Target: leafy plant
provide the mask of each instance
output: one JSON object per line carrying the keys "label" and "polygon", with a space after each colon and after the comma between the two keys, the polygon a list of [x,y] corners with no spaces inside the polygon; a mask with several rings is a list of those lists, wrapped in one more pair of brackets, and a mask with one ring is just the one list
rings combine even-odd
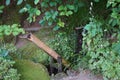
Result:
{"label": "leafy plant", "polygon": [[65,16],[63,15],[68,16],[69,16],[73,14],[73,10],[75,9],[74,5],[72,5],[66,4],[68,5],[63,6],[65,5],[60,5],[58,8],[59,12],[60,11],[59,15],[61,16]]}
{"label": "leafy plant", "polygon": [[13,44],[5,44],[1,43],[0,46],[0,56],[6,58],[10,58],[10,53],[16,53],[16,49],[17,50]]}
{"label": "leafy plant", "polygon": [[45,12],[45,16],[42,20],[41,19],[39,23],[43,25],[44,25],[47,20],[48,25],[50,26],[54,23],[52,22],[57,22],[56,19],[56,18],[58,15],[58,11],[50,10],[51,11],[47,11]]}
{"label": "leafy plant", "polygon": [[15,63],[15,62],[4,58],[0,56],[0,63],[1,61],[0,66],[0,80],[19,80],[20,78],[19,79],[20,74],[18,74],[16,69],[12,68],[14,63]]}
{"label": "leafy plant", "polygon": [[0,38],[4,37],[3,36],[7,35],[7,36],[12,34],[13,35],[15,36],[19,34],[20,33],[24,33],[24,30],[21,28],[17,28],[20,26],[18,24],[15,24],[11,25],[0,25]]}
{"label": "leafy plant", "polygon": [[[107,8],[111,8],[112,7],[111,19],[109,20],[109,24],[113,25],[111,26],[116,26],[116,25],[120,26],[120,13],[119,15],[120,11],[120,6],[119,2],[120,2],[119,0],[108,0],[107,4]],[[120,30],[120,27],[119,28]]]}
{"label": "leafy plant", "polygon": [[[9,56],[10,56],[9,53],[14,52],[15,52],[15,51],[11,45],[7,46],[9,45],[3,45],[5,46],[1,46],[0,49],[0,80],[19,80],[20,78],[20,74],[18,74],[16,69],[13,68],[13,66],[15,62],[16,61],[11,60]],[[10,46],[10,47],[9,48],[9,46]],[[10,49],[7,49],[8,48]]]}
{"label": "leafy plant", "polygon": [[[90,21],[91,22],[84,27],[84,29],[88,32],[84,32],[83,35],[84,36],[83,39],[83,43],[82,48],[83,46],[84,54],[85,52],[88,59],[88,65],[91,70],[95,70],[95,72],[97,71],[102,73],[104,77],[104,80],[119,80],[120,78],[119,71],[118,71],[120,64],[119,60],[120,56],[117,52],[114,51],[118,50],[119,47],[120,49],[120,47],[115,44],[119,44],[120,43],[116,41],[113,43],[110,42],[109,39],[106,38],[105,40],[104,36],[108,37],[106,36],[108,35],[105,35],[106,32],[105,27],[101,27],[103,26],[103,22],[93,19],[94,20]],[[113,47],[111,47],[111,45],[114,46],[114,50]]]}
{"label": "leafy plant", "polygon": [[41,13],[41,11],[37,8],[30,7],[32,6],[30,4],[26,4],[25,7],[24,7],[18,12],[21,13],[27,12],[29,15],[29,17],[27,19],[30,23],[35,21],[36,16],[40,15]]}
{"label": "leafy plant", "polygon": [[75,35],[73,34],[68,35],[64,32],[61,32],[57,34],[56,35],[54,39],[49,41],[49,46],[50,44],[52,48],[59,54],[64,58],[70,62],[71,63],[71,67],[75,66],[76,64],[75,60],[76,61],[75,59],[80,56],[75,57],[77,56],[74,54],[75,42],[74,43]]}
{"label": "leafy plant", "polygon": [[[25,5],[24,7],[20,9],[19,13],[28,13],[28,17],[27,19],[30,23],[35,21],[37,16],[39,16],[41,13],[44,14],[43,19],[41,19],[39,23],[42,25],[46,24],[46,22],[49,26],[54,25],[54,30],[59,30],[57,29],[61,28],[65,27],[66,20],[63,19],[63,17],[66,18],[70,16],[74,13],[78,11],[78,9],[82,6],[84,6],[83,2],[78,0],[73,0],[75,1],[69,0],[71,1],[65,1],[65,2],[60,0],[56,0],[52,1],[48,0],[41,0],[43,1],[38,0],[34,0],[29,3],[27,0],[19,0],[15,2],[17,6],[18,5],[24,5],[24,4],[21,3],[25,3]],[[13,2],[15,1],[7,0],[5,1],[6,5],[8,5],[12,2]],[[31,3],[33,2],[34,4]]]}
{"label": "leafy plant", "polygon": [[119,42],[120,44],[119,40],[120,38],[118,36],[120,31],[118,30],[120,25],[119,24],[119,3],[118,5],[119,1],[117,0],[108,0],[107,7],[108,9],[109,7],[112,11],[112,12],[108,14],[111,15],[110,17],[105,20],[104,21],[98,18],[94,17],[90,18],[90,22],[89,23],[85,25],[83,33],[83,42],[82,49],[83,47],[82,54],[86,54],[85,57],[88,61],[88,63],[89,69],[90,69],[96,72],[102,73],[104,80],[118,80],[120,79],[119,70],[120,64],[119,57],[120,59],[119,50],[120,49]]}

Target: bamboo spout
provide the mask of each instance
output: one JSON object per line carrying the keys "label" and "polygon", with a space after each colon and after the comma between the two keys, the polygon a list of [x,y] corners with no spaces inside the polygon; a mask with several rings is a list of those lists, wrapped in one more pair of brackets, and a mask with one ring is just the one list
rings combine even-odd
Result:
{"label": "bamboo spout", "polygon": [[[21,38],[25,38],[36,44],[38,47],[45,51],[45,52],[56,60],[60,57],[62,57],[54,51],[54,50],[49,47],[39,39],[31,33],[29,33],[24,35],[18,36]],[[69,65],[69,64],[66,60],[62,58],[62,62],[64,66],[68,67]]]}

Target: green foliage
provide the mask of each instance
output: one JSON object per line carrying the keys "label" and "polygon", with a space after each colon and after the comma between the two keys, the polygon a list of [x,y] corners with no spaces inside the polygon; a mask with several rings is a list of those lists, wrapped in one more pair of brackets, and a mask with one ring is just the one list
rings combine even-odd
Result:
{"label": "green foliage", "polygon": [[23,0],[18,0],[17,2],[17,6],[18,5],[22,4]]}
{"label": "green foliage", "polygon": [[90,18],[90,22],[89,23],[85,25],[83,33],[83,43],[82,47],[83,49],[81,53],[84,54],[86,54],[85,57],[88,61],[88,67],[92,70],[96,72],[102,73],[104,80],[119,80],[120,78],[119,72],[120,62],[119,60],[120,56],[120,51],[119,53],[120,45],[119,39],[120,39],[118,36],[120,36],[120,30],[119,32],[120,27],[119,12],[119,0],[108,0],[107,7],[108,8],[110,8],[112,10],[110,14],[109,12],[110,18],[108,15],[106,20],[105,20],[97,18]]}
{"label": "green foliage", "polygon": [[51,11],[47,11],[45,12],[45,16],[42,20],[41,19],[39,23],[43,25],[44,25],[47,20],[49,26],[50,26],[54,23],[52,22],[56,22],[56,18],[58,15],[58,11],[50,10]]}
{"label": "green foliage", "polygon": [[12,44],[5,44],[1,43],[0,46],[0,56],[6,58],[10,58],[10,55],[11,53],[15,53],[16,51],[16,49],[14,45]]}
{"label": "green foliage", "polygon": [[[103,74],[104,78],[104,80],[119,80],[120,78],[120,74],[119,76],[120,70],[119,71],[120,63],[120,59],[119,61],[120,55],[120,30],[119,32],[120,26],[120,0],[91,0],[93,1],[85,0],[64,0],[66,1],[58,0],[34,0],[29,3],[25,0],[24,1],[26,6],[19,11],[21,13],[27,12],[28,16],[27,20],[29,20],[29,22],[34,22],[37,16],[39,16],[42,12],[43,18],[38,22],[43,25],[47,23],[49,26],[54,25],[54,30],[58,30],[60,28],[66,28],[66,26],[68,26],[66,31],[72,29],[73,31],[74,27],[78,27],[77,26],[85,25],[83,33],[83,46],[82,44],[83,49],[80,53],[83,55],[74,55],[74,46],[73,48],[74,42],[74,37],[76,36],[70,35],[68,36],[67,34],[62,32],[62,33],[56,35],[54,40],[50,41],[51,46],[61,55],[66,59],[71,62],[74,66],[82,61],[84,64],[84,60],[87,62],[88,66],[91,70],[99,72]],[[12,34],[10,30],[10,28],[2,29],[2,26],[0,30],[0,35],[8,35]],[[89,14],[88,16],[89,11],[88,10],[91,3],[92,1],[93,3],[94,4],[90,6],[94,8],[92,10],[90,7],[92,15],[94,15],[90,20],[89,24],[88,21]],[[23,0],[17,0],[17,5],[23,4]],[[10,5],[10,0],[6,0],[6,5]],[[7,55],[7,52],[3,50],[3,54]],[[35,53],[41,53],[37,49]],[[1,9],[0,7],[0,12],[2,12],[3,6]],[[101,17],[97,19],[96,20],[96,16]],[[85,10],[83,10],[83,5],[85,8]],[[106,6],[108,8],[105,8],[105,4]],[[77,18],[81,18],[80,20]],[[104,7],[101,8],[100,6]],[[106,4],[107,1],[107,6]],[[97,4],[99,4],[99,6]]]}
{"label": "green foliage", "polygon": [[[101,72],[103,74],[104,78],[104,80],[118,80],[120,79],[119,70],[118,70],[120,66],[120,62],[119,61],[120,55],[117,53],[120,53],[116,50],[120,49],[119,44],[119,43],[117,40],[116,42],[117,38],[114,43],[112,43],[109,41],[109,37],[106,36],[109,36],[104,34],[109,31],[106,30],[108,30],[107,27],[103,27],[103,25],[105,26],[102,21],[97,20],[93,19],[90,23],[85,26],[84,29],[88,32],[84,32],[83,35],[83,45],[82,45],[84,53],[86,53],[86,55],[88,59],[88,65],[90,69],[95,71],[95,73],[97,69],[97,72]],[[114,35],[113,33],[112,36]],[[117,44],[119,45],[116,45]]]}
{"label": "green foliage", "polygon": [[34,0],[34,3],[35,5],[39,3],[39,0]]}
{"label": "green foliage", "polygon": [[[30,23],[35,21],[37,16],[38,16],[42,13],[44,14],[43,19],[42,19],[38,22],[42,25],[45,25],[47,23],[49,26],[54,25],[54,30],[57,30],[62,27],[62,28],[65,27],[66,23],[65,25],[66,20],[62,19],[64,18],[62,17],[67,18],[72,15],[76,12],[77,12],[80,7],[84,6],[84,5],[83,1],[75,0],[65,1],[65,2],[60,0],[56,0],[52,1],[48,0],[41,0],[43,1],[38,0],[34,0],[29,3],[27,0],[23,1],[25,0],[19,0],[15,2],[17,6],[18,5],[26,5],[22,8],[21,8],[19,12],[22,13],[28,13],[28,17],[27,19]],[[7,6],[8,5],[11,4],[9,3],[14,1],[7,0],[5,1]],[[33,2],[34,4],[31,3]],[[24,4],[21,3],[26,3]],[[42,10],[39,10],[40,9]]]}
{"label": "green foliage", "polygon": [[[73,34],[68,35],[65,33],[63,32],[59,32],[61,33],[56,34],[54,39],[49,41],[49,43],[50,47],[51,47],[59,54],[64,58],[70,62],[72,67],[76,65],[75,60],[76,62],[77,58],[78,57],[75,57],[74,51],[75,45],[74,39],[75,41],[75,35]],[[74,59],[76,58],[76,60]]]}
{"label": "green foliage", "polygon": [[0,6],[0,13],[3,13],[4,6],[2,6],[4,5]]}
{"label": "green foliage", "polygon": [[[40,0],[34,0],[34,4],[36,7],[37,8],[32,8],[34,7],[30,6],[30,4],[26,4],[26,6],[24,7],[19,11],[20,13],[27,12],[29,15],[27,19],[27,21],[28,19],[30,23],[35,21],[35,18],[41,14],[42,11],[43,15],[44,13],[43,19],[41,19],[39,23],[42,25],[45,25],[46,23],[50,26],[54,24],[56,25],[54,27],[56,28],[53,30],[58,30],[59,28],[64,27],[65,23],[63,19],[61,18],[63,17],[67,17],[71,15],[75,12],[77,12],[79,7],[83,6],[83,4],[81,1],[79,4],[79,0],[72,1],[73,3],[72,5],[71,2],[67,1],[69,2],[65,4],[63,4],[64,2],[60,0],[56,0],[52,1],[48,0],[38,1]],[[23,1],[24,0],[20,1],[22,0],[18,0],[18,2],[20,5]],[[41,8],[41,10],[40,12],[39,7]],[[40,6],[37,5],[42,5]]]}
{"label": "green foliage", "polygon": [[13,68],[13,66],[15,62],[16,61],[11,60],[10,57],[9,53],[15,52],[15,48],[10,44],[11,45],[6,44],[8,45],[1,45],[0,48],[0,80],[19,80],[20,79],[19,75],[20,77],[20,74],[18,74],[16,69]]}
{"label": "green foliage", "polygon": [[120,6],[119,2],[120,2],[119,0],[108,0],[107,4],[107,8],[111,8],[112,7],[111,19],[109,21],[109,25],[110,23],[113,27],[114,26],[118,25],[120,30],[120,13],[119,15],[120,10]]}
{"label": "green foliage", "polygon": [[18,24],[14,24],[12,25],[0,25],[0,38],[1,38],[6,35],[8,36],[9,35],[14,35],[15,36],[19,34],[20,33],[24,33],[24,30],[21,28],[17,28],[20,26]]}
{"label": "green foliage", "polygon": [[41,11],[37,8],[30,7],[32,6],[30,4],[26,4],[25,7],[24,7],[18,12],[21,13],[27,12],[29,15],[29,17],[27,19],[30,23],[35,21],[36,16],[40,15],[41,13]]}
{"label": "green foliage", "polygon": [[20,79],[19,75],[20,77],[20,74],[18,74],[16,69],[12,68],[14,63],[16,62],[9,60],[2,57],[0,57],[0,80],[19,80]]}
{"label": "green foliage", "polygon": [[10,3],[10,0],[6,0],[5,3],[7,5],[11,4]]}
{"label": "green foliage", "polygon": [[63,6],[64,5],[60,5],[58,8],[59,12],[60,11],[59,15],[61,16],[65,16],[63,15],[68,16],[73,14],[73,10],[75,9],[74,5],[68,5],[70,4]]}
{"label": "green foliage", "polygon": [[63,22],[59,19],[59,22],[56,24],[59,26],[64,27],[65,23]]}
{"label": "green foliage", "polygon": [[[60,28],[65,26],[65,23],[63,19],[61,18],[63,17],[67,17],[71,15],[75,12],[75,5],[69,4],[67,4],[63,5],[61,0],[60,2],[54,1],[48,1],[46,0],[42,2],[41,5],[42,8],[47,8],[49,7],[49,11],[48,12],[48,8],[46,12],[46,10],[42,10],[43,13],[44,11],[45,15],[41,21],[40,20],[40,24],[44,24],[43,23],[45,24],[47,22],[49,26],[54,25],[52,24],[56,23],[58,24],[55,24],[54,29],[54,30],[58,30]],[[58,9],[57,10],[53,8],[54,6]],[[50,14],[45,14],[48,13]]]}

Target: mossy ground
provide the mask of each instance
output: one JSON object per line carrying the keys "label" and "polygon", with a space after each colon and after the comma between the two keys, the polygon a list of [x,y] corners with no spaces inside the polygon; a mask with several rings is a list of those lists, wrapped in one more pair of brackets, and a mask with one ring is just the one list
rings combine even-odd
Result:
{"label": "mossy ground", "polygon": [[21,77],[21,80],[50,80],[50,78],[46,69],[42,64],[35,63],[31,61],[27,60],[16,60],[16,62],[14,66],[18,71],[21,75],[20,79]]}

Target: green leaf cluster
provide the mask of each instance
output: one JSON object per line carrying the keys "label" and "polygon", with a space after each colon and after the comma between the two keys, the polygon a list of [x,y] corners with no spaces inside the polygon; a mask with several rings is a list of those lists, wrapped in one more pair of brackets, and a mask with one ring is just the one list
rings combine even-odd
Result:
{"label": "green leaf cluster", "polygon": [[109,21],[109,25],[110,23],[113,27],[117,25],[119,26],[119,30],[120,28],[120,13],[119,15],[120,11],[120,3],[119,5],[120,1],[120,0],[108,0],[107,4],[107,8],[111,8],[112,9],[111,18]]}
{"label": "green leaf cluster", "polygon": [[41,19],[39,23],[43,25],[46,23],[47,20],[47,24],[50,26],[54,23],[52,22],[57,22],[56,19],[56,18],[58,15],[58,11],[50,10],[51,11],[46,11],[45,14],[44,18],[42,20]]}
{"label": "green leaf cluster", "polygon": [[120,62],[119,60],[120,56],[120,51],[119,53],[120,45],[118,36],[117,38],[119,32],[116,33],[118,34],[117,37],[115,32],[114,34],[113,32],[112,37],[114,37],[115,41],[112,42],[110,37],[107,37],[109,36],[105,34],[108,33],[109,35],[109,32],[107,28],[108,27],[103,27],[103,25],[106,25],[102,23],[104,22],[95,19],[93,20],[88,24],[84,27],[85,32],[83,32],[83,45],[82,45],[84,53],[86,53],[86,54],[88,61],[88,65],[90,69],[96,72],[96,71],[100,73],[102,73],[102,74],[104,78],[104,80],[119,80],[120,78],[119,72]]}
{"label": "green leaf cluster", "polygon": [[36,20],[36,16],[38,16],[42,13],[41,12],[38,8],[33,8],[30,4],[26,4],[25,7],[24,7],[21,9],[20,9],[19,13],[28,13],[29,15],[27,19],[30,23],[35,21]]}
{"label": "green leaf cluster", "polygon": [[12,68],[14,63],[16,62],[9,60],[2,57],[0,57],[0,80],[20,80],[20,76],[19,78],[20,74],[18,74],[16,69]]}
{"label": "green leaf cluster", "polygon": [[20,29],[18,24],[14,24],[12,25],[0,25],[0,38],[4,37],[6,34],[6,36],[13,35],[15,36],[19,34],[20,33],[24,33],[24,31],[21,27]]}
{"label": "green leaf cluster", "polygon": [[13,46],[12,44],[1,44],[0,47],[0,80],[20,80],[20,74],[18,74],[16,69],[13,68],[13,66],[15,62],[16,61],[11,60],[9,54],[9,53],[14,52],[16,51]]}
{"label": "green leaf cluster", "polygon": [[75,45],[74,47],[75,44],[74,39],[75,39],[75,35],[71,34],[67,35],[65,32],[61,32],[57,34],[56,34],[54,39],[50,40],[49,39],[49,43],[50,47],[51,47],[59,54],[65,59],[70,62],[72,67],[76,65],[75,62],[77,59],[77,57],[75,57],[74,50]]}
{"label": "green leaf cluster", "polygon": [[41,0],[43,1],[39,0],[34,0],[29,2],[28,0],[18,0],[14,2],[15,1],[9,0],[5,0],[5,4],[8,5],[12,2],[16,3],[17,6],[22,5],[26,5],[18,11],[20,12],[18,13],[26,13],[28,14],[28,18],[27,19],[30,23],[35,21],[37,16],[39,16],[41,13],[44,14],[43,19],[38,22],[42,25],[47,23],[50,26],[54,24],[55,26],[54,25],[54,30],[59,30],[57,29],[64,27],[65,25],[65,21],[67,21],[63,19],[63,17],[66,18],[68,17],[79,10],[79,8],[84,6],[83,2],[78,0],[73,0],[72,2],[72,0],[64,2],[65,1],[57,0]]}
{"label": "green leaf cluster", "polygon": [[63,6],[65,5],[60,5],[58,8],[59,12],[60,11],[59,15],[62,16],[68,16],[72,15],[75,8],[74,5],[72,5],[66,4],[68,5]]}

